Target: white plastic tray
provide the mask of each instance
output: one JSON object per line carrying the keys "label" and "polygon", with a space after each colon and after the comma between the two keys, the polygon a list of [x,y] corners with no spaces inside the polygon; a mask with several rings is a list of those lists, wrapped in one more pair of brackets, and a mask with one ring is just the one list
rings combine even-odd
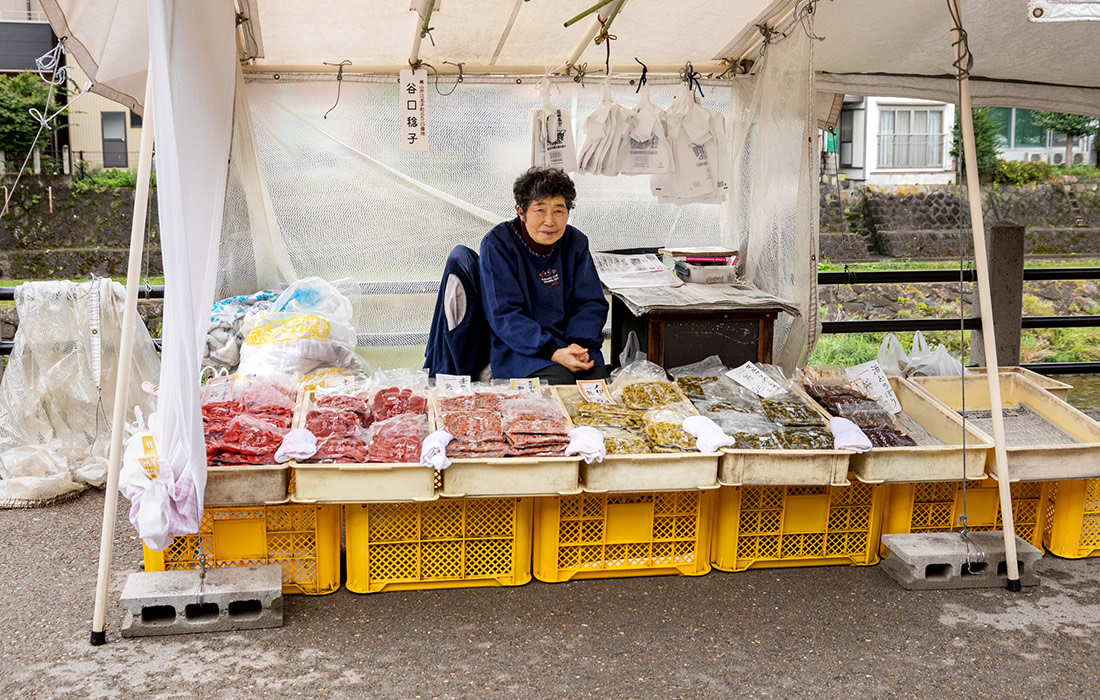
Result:
{"label": "white plastic tray", "polygon": [[858,480],[868,483],[938,482],[983,479],[986,475],[987,453],[991,452],[992,442],[985,434],[968,425],[964,431],[962,418],[905,379],[891,376],[890,381],[903,411],[907,415],[943,444],[908,447],[875,448],[863,454],[852,454],[851,467]]}
{"label": "white plastic tray", "polygon": [[[1013,441],[1009,439],[1006,454],[1010,481],[1037,481],[1100,478],[1100,424],[1086,415],[1019,374],[1007,372],[1000,375],[1000,383],[1002,406],[1008,408],[1023,403],[1081,442],[1069,445],[1039,445],[1011,446]],[[966,377],[920,377],[911,381],[954,411],[962,410],[963,386],[965,381],[966,409],[990,409],[988,386],[985,375],[970,375]],[[989,449],[987,470],[992,475],[995,470],[995,451]],[[983,431],[979,432],[992,444],[992,437]]]}
{"label": "white plastic tray", "polygon": [[[1073,387],[1071,385],[1022,367],[1000,367],[1000,373],[1015,373],[1031,381],[1038,386],[1064,401],[1068,400],[1068,393]],[[969,367],[969,371],[974,374],[985,375],[987,367]]]}

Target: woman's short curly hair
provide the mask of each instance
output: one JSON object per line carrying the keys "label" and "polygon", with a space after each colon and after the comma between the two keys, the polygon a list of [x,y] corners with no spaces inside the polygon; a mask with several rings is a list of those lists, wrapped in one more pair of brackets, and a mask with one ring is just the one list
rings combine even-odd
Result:
{"label": "woman's short curly hair", "polygon": [[573,209],[576,196],[576,189],[573,181],[563,170],[556,168],[546,168],[532,167],[516,179],[513,185],[513,192],[516,204],[520,207],[521,211],[526,212],[532,202],[558,196],[562,196],[565,200],[567,209]]}

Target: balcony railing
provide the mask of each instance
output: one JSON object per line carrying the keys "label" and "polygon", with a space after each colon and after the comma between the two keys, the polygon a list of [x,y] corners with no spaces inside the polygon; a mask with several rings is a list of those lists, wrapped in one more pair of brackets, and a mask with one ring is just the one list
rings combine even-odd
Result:
{"label": "balcony railing", "polygon": [[885,169],[943,168],[943,156],[944,134],[881,134],[878,138],[878,167]]}

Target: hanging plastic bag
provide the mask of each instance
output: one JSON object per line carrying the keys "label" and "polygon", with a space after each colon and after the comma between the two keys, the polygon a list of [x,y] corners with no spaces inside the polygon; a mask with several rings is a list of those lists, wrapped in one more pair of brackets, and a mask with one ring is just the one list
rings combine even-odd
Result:
{"label": "hanging plastic bag", "polygon": [[577,170],[577,157],[573,138],[571,116],[567,110],[553,106],[550,101],[550,81],[545,77],[539,84],[543,102],[541,107],[534,110],[530,113],[532,138],[531,161],[532,166],[557,168],[568,172]]}
{"label": "hanging plastic bag", "polygon": [[937,344],[934,349],[929,352],[911,355],[906,368],[905,376],[958,376],[969,373],[966,369],[956,358],[952,357],[943,344]]}
{"label": "hanging plastic bag", "polygon": [[633,109],[634,116],[630,123],[630,130],[621,141],[618,159],[619,173],[628,175],[668,173],[672,168],[672,157],[662,111],[651,102],[648,85],[642,85],[639,94],[639,104]]}
{"label": "hanging plastic bag", "polygon": [[638,361],[647,361],[647,354],[640,351],[640,342],[636,332],[632,330],[628,335],[624,347],[619,356],[619,361],[620,367],[624,367]]}
{"label": "hanging plastic bag", "polygon": [[618,155],[623,137],[632,130],[634,112],[612,102],[609,78],[604,84],[601,103],[585,121],[584,130],[586,140],[580,151],[578,158],[578,166],[581,171],[596,174],[613,176],[618,174]]}
{"label": "hanging plastic bag", "polygon": [[888,333],[883,340],[878,351],[877,358],[879,364],[887,375],[899,376],[904,374],[909,358],[900,341],[894,334]]}
{"label": "hanging plastic bag", "polygon": [[671,174],[653,177],[650,189],[660,202],[681,204],[692,203],[719,203],[724,200],[728,188],[729,170],[728,141],[725,134],[725,121],[721,114],[701,107],[695,100],[694,92],[687,82],[679,88],[673,105],[665,114],[674,166]]}

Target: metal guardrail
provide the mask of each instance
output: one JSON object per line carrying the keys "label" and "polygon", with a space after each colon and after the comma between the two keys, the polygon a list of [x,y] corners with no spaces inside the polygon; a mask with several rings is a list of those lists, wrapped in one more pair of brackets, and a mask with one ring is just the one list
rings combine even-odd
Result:
{"label": "metal guardrail", "polygon": [[[974,269],[944,270],[840,271],[818,273],[818,285],[826,285],[947,283],[960,281],[973,282],[977,280]],[[979,316],[965,319],[944,318],[831,321],[822,322],[822,333],[830,334],[929,331],[975,330],[982,328]],[[360,282],[349,290],[361,295],[437,294],[439,283],[434,280]],[[1100,315],[1072,315],[1068,316],[1025,316],[1021,318],[1021,329],[1100,327]],[[1045,268],[1024,268],[1024,281],[1042,281],[1100,279],[1100,267]],[[419,345],[427,342],[428,332],[401,332],[397,333],[359,333],[356,344],[365,347],[379,347],[393,345]],[[1026,365],[1029,369],[1048,374],[1100,372],[1100,362],[1075,363],[1033,363]],[[139,299],[163,299],[165,287],[145,285],[139,289]],[[0,301],[14,300],[14,287],[1,287]],[[0,342],[0,355],[10,355],[14,344],[10,342]],[[159,349],[160,339],[153,339]]]}

